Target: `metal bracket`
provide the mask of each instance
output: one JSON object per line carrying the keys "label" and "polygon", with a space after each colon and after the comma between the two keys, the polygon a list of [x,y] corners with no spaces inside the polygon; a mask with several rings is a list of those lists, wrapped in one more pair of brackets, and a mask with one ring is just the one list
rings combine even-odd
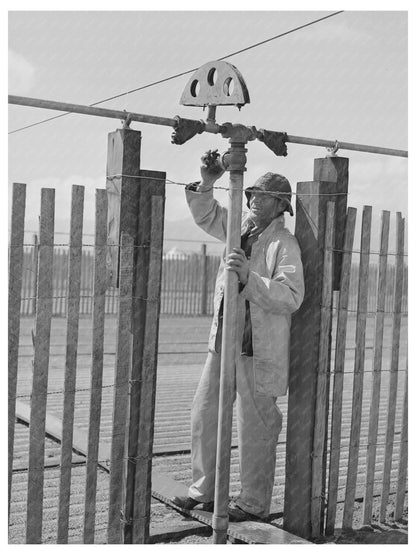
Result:
{"label": "metal bracket", "polygon": [[264,143],[264,144],[278,156],[287,156],[287,148],[286,144],[287,138],[287,134],[284,132],[279,132],[269,131],[264,129],[260,129],[257,133],[257,139]]}
{"label": "metal bracket", "polygon": [[222,61],[213,61],[205,64],[198,69],[189,80],[180,99],[180,104],[190,106],[206,106],[235,105],[240,107],[250,102],[248,90],[244,80],[241,74],[236,67],[229,63]]}
{"label": "metal bracket", "polygon": [[335,157],[338,155],[336,154],[339,149],[339,145],[338,140],[335,140],[333,147],[327,148],[328,154],[327,153],[326,157]]}
{"label": "metal bracket", "polygon": [[130,124],[132,120],[132,117],[130,113],[127,113],[124,109],[125,114],[125,118],[121,120],[123,124],[123,129],[127,129],[130,128]]}
{"label": "metal bracket", "polygon": [[175,116],[176,124],[175,122],[174,130],[171,136],[171,143],[180,145],[183,144],[194,136],[203,132],[205,128],[205,123],[201,120],[199,121],[191,120],[177,116]]}

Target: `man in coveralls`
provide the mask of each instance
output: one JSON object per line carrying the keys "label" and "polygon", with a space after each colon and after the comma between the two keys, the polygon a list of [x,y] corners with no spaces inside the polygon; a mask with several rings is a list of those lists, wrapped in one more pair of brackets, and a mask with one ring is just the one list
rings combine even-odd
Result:
{"label": "man in coveralls", "polygon": [[[225,270],[238,273],[239,286],[236,361],[236,396],[241,490],[239,496],[228,504],[229,520],[266,519],[269,515],[274,481],[277,440],[282,427],[282,415],[276,403],[277,397],[286,395],[288,384],[289,353],[291,314],[300,307],[304,294],[303,272],[299,248],[296,238],[285,228],[284,211],[293,216],[290,183],[281,175],[269,172],[264,175],[245,191],[249,213],[243,213],[242,222],[241,248],[235,248],[226,260],[221,261],[216,282],[214,302],[214,316],[209,339],[207,360],[193,402],[191,416],[192,446],[191,450],[193,482],[188,491],[188,496],[172,498],[177,505],[190,510],[202,502],[204,510],[213,510],[215,479],[217,426],[218,422],[223,303]],[[222,241],[226,242],[227,210],[213,198],[213,184],[224,173],[214,153],[210,151],[202,158],[201,181],[187,186],[186,198],[196,224],[209,234]]]}

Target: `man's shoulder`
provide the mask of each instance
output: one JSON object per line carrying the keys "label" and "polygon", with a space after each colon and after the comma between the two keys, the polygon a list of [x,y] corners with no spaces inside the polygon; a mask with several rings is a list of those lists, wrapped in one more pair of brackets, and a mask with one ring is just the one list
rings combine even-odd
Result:
{"label": "man's shoulder", "polygon": [[291,232],[284,224],[284,220],[280,222],[278,217],[274,222],[274,226],[270,231],[270,239],[283,245],[298,247],[298,242],[295,236]]}

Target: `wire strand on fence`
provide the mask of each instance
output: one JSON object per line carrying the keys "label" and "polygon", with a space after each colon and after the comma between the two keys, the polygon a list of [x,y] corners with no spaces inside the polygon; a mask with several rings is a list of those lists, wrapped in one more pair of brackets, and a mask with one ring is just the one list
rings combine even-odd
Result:
{"label": "wire strand on fence", "polygon": [[[142,179],[147,180],[150,178],[147,176],[138,175],[120,174],[112,174],[114,175],[105,176],[107,180],[111,181],[115,179],[127,178],[134,179]],[[309,194],[293,192],[291,194],[296,196],[297,195],[305,197],[306,196],[347,196],[351,193],[346,192],[336,193],[311,193]],[[160,178],[152,177],[152,181],[160,181],[164,182],[169,185],[173,185],[185,187],[185,188],[192,184],[192,182],[190,183],[179,182],[165,178]],[[206,188],[200,193],[209,192],[215,190],[221,190],[228,191],[231,189],[228,187],[215,185]],[[256,194],[271,194],[268,191],[256,190]],[[287,195],[287,191],[283,191],[280,193]],[[279,194],[279,191],[277,191],[273,194]]]}

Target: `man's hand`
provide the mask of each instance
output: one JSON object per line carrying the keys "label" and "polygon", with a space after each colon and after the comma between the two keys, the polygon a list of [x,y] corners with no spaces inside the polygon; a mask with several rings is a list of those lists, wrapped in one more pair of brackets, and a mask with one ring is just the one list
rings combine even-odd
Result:
{"label": "man's hand", "polygon": [[226,270],[237,272],[240,283],[246,285],[248,281],[249,271],[249,262],[245,254],[243,249],[236,247],[238,248],[233,248],[233,252],[228,256]]}
{"label": "man's hand", "polygon": [[225,170],[221,166],[218,159],[220,155],[219,154],[217,149],[212,151],[210,150],[205,153],[201,158],[202,166],[201,164],[200,170],[202,179],[201,188],[208,187],[212,187],[215,182],[223,175]]}

